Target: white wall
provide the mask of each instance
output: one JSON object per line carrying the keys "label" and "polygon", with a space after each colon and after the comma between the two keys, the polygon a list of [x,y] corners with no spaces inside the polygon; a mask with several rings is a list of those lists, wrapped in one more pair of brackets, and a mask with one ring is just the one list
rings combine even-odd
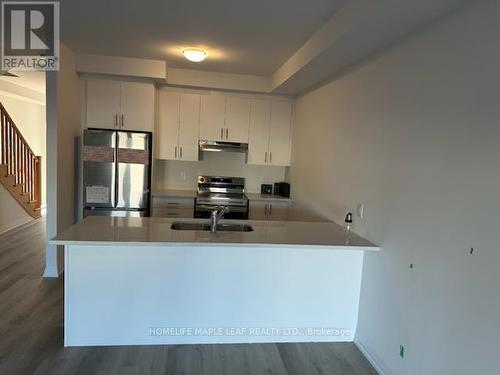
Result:
{"label": "white wall", "polygon": [[8,231],[20,225],[27,223],[33,219],[24,209],[12,196],[10,192],[6,190],[4,186],[0,184],[0,234]]}
{"label": "white wall", "polygon": [[[290,176],[296,202],[309,207],[338,222],[361,201],[366,205],[365,219],[355,221],[355,230],[382,247],[381,253],[365,255],[357,340],[386,374],[500,374],[498,351],[500,304],[500,255],[497,232],[500,227],[500,100],[500,52],[498,45],[500,30],[500,2],[492,0],[477,2],[432,26],[381,56],[339,79],[301,97],[296,102],[294,143]],[[405,359],[399,357],[399,345],[407,347]]]}
{"label": "white wall", "polygon": [[154,175],[155,181],[154,185],[156,188],[179,189],[196,189],[197,175],[211,175],[241,177],[246,178],[246,192],[260,192],[260,185],[263,183],[271,183],[284,181],[286,167],[268,166],[261,166],[247,165],[245,162],[245,154],[241,153],[233,153],[225,152],[221,153],[213,152],[207,152],[203,154],[203,160],[196,162],[178,161],[156,160]]}
{"label": "white wall", "polygon": [[[60,71],[47,73],[47,157],[48,161],[47,172],[47,238],[50,239],[68,227],[76,221],[77,213],[77,165],[75,147],[77,137],[81,135],[80,120],[81,101],[80,96],[81,90],[79,78],[76,72],[75,53],[61,43],[60,50]],[[58,277],[57,250],[55,246],[47,246],[45,277]],[[62,265],[59,261],[59,271]]]}

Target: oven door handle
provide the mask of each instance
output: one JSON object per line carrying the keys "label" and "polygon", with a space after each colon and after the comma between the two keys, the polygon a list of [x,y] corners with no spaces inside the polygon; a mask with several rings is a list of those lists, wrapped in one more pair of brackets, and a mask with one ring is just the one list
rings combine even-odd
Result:
{"label": "oven door handle", "polygon": [[[195,206],[195,210],[197,210],[210,211],[215,210],[219,207],[224,206],[222,205],[210,205],[198,204]],[[225,212],[229,212],[230,211],[230,207],[226,206],[227,207],[227,211]]]}

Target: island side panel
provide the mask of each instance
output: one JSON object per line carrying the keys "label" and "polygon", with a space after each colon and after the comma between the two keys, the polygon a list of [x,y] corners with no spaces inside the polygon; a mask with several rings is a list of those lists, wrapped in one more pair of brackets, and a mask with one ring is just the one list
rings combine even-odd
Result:
{"label": "island side panel", "polygon": [[352,341],[356,330],[363,257],[363,252],[354,250],[332,250],[327,248],[259,247],[113,246],[70,245],[66,247],[65,294],[65,346],[213,343],[288,342]]}

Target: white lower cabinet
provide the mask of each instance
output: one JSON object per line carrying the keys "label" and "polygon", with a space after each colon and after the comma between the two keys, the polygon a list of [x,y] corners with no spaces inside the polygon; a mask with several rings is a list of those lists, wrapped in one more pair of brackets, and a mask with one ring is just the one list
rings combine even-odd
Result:
{"label": "white lower cabinet", "polygon": [[282,221],[286,221],[288,217],[288,210],[291,204],[287,201],[267,200],[250,200],[249,205],[249,220],[265,220]]}
{"label": "white lower cabinet", "polygon": [[194,198],[178,197],[153,197],[153,217],[185,218],[194,218]]}

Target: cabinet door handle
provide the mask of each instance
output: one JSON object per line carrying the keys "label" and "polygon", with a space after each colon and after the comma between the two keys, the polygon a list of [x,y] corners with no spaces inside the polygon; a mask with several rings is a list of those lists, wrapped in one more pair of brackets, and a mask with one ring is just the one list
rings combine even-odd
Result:
{"label": "cabinet door handle", "polygon": [[272,216],[272,204],[269,204],[269,216]]}
{"label": "cabinet door handle", "polygon": [[175,152],[174,150],[175,158],[177,158],[177,146],[175,146]]}
{"label": "cabinet door handle", "polygon": [[272,163],[272,152],[270,152],[269,159],[269,163]]}
{"label": "cabinet door handle", "polygon": [[228,138],[228,128],[226,128],[226,141]]}
{"label": "cabinet door handle", "polygon": [[121,114],[121,128],[125,127],[124,126],[124,116],[125,115]]}
{"label": "cabinet door handle", "polygon": [[267,163],[267,156],[268,152],[266,150],[265,155],[265,163]]}
{"label": "cabinet door handle", "polygon": [[182,152],[183,154],[182,150],[183,150],[181,145],[180,150],[180,158],[182,158]]}
{"label": "cabinet door handle", "polygon": [[268,205],[266,202],[265,207],[265,216],[267,219],[268,213]]}
{"label": "cabinet door handle", "polygon": [[221,130],[221,139],[224,139],[224,131],[222,127]]}

